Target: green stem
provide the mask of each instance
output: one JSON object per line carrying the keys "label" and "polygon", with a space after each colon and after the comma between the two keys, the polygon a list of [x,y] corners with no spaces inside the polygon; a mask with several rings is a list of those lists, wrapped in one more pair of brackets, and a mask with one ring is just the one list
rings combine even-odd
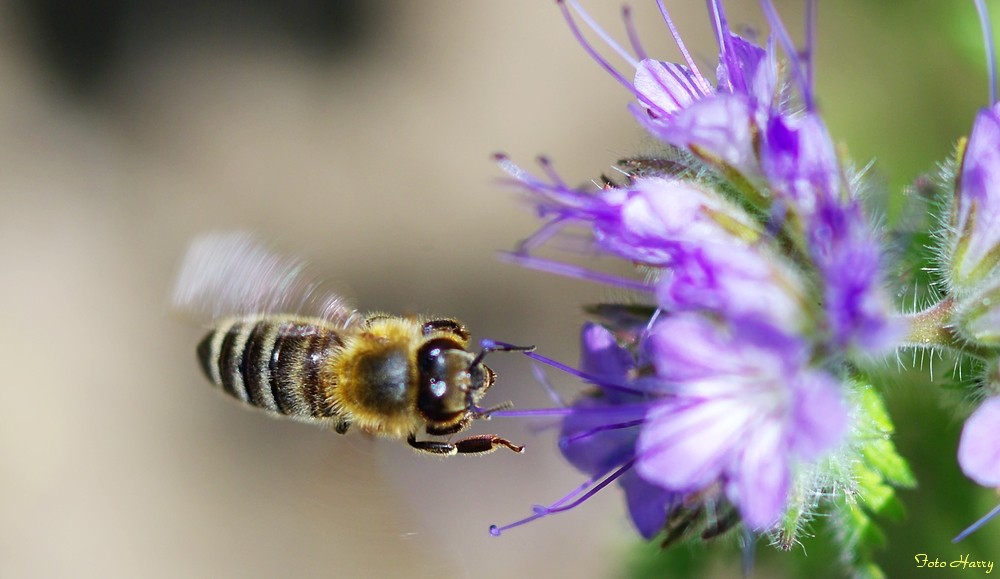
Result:
{"label": "green stem", "polygon": [[964,354],[975,356],[985,360],[991,360],[996,358],[998,354],[997,350],[993,348],[987,348],[971,343],[957,334],[952,323],[952,319],[955,308],[955,300],[950,296],[921,311],[900,316],[907,325],[908,331],[901,345],[905,347],[928,348],[943,348]]}

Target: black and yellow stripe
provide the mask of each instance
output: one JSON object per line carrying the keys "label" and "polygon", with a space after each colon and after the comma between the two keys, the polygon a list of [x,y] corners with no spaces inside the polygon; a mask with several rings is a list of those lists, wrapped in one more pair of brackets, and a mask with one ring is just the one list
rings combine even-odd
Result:
{"label": "black and yellow stripe", "polygon": [[210,380],[228,394],[246,403],[270,412],[301,419],[326,419],[339,417],[332,402],[334,385],[323,369],[343,346],[343,335],[320,319],[272,316],[225,319],[202,340],[197,349],[197,354],[203,370]]}

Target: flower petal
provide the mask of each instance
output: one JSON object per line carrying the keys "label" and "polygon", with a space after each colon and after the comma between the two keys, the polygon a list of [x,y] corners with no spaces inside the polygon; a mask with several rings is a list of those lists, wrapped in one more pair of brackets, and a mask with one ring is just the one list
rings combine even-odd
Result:
{"label": "flower petal", "polygon": [[957,197],[957,221],[955,229],[959,233],[958,246],[952,266],[954,284],[964,290],[994,269],[1000,259],[1000,229],[996,226],[1000,218],[1000,102],[991,108],[980,112],[975,121],[964,154]]}
{"label": "flower petal", "polygon": [[625,493],[630,517],[640,534],[647,540],[651,539],[664,529],[668,510],[677,500],[678,495],[648,482],[636,473],[634,469],[622,475],[618,480]]}
{"label": "flower petal", "polygon": [[642,105],[648,109],[651,116],[658,118],[669,117],[705,96],[699,85],[693,72],[685,66],[648,59],[639,62],[634,79],[634,87]]}
{"label": "flower petal", "polygon": [[839,192],[840,171],[836,152],[827,130],[817,115],[809,114],[792,121],[780,115],[771,116],[767,125],[761,150],[761,166],[775,195],[791,205],[794,212],[806,218],[815,212],[818,198],[834,199]]}
{"label": "flower petal", "polygon": [[809,371],[801,374],[795,384],[791,419],[792,429],[790,438],[791,450],[801,459],[812,460],[822,455],[838,444],[845,434],[848,423],[847,409],[841,396],[839,385],[834,378],[823,372],[817,371]]}
{"label": "flower petal", "polygon": [[643,478],[668,490],[684,491],[700,489],[717,479],[731,459],[731,454],[744,434],[746,424],[750,418],[746,407],[731,399],[719,399],[706,402],[662,403],[652,408],[646,417],[646,424],[641,431],[636,446],[636,469]]}
{"label": "flower petal", "polygon": [[707,310],[731,320],[751,316],[767,322],[791,334],[800,330],[808,318],[801,305],[805,302],[803,283],[790,268],[785,267],[778,257],[767,253],[760,247],[752,247],[734,240],[724,243],[705,244],[676,254],[670,270],[662,276],[657,286],[658,304],[668,311]]}
{"label": "flower petal", "polygon": [[579,470],[591,475],[597,475],[625,462],[633,455],[638,428],[613,428],[614,425],[640,422],[646,413],[644,408],[633,406],[617,406],[609,405],[599,398],[585,397],[576,402],[572,407],[575,411],[563,420],[559,443],[559,447],[566,460]]}
{"label": "flower petal", "polygon": [[983,402],[966,421],[960,439],[958,451],[958,462],[963,472],[970,478],[979,484],[988,487],[1000,487],[1000,397],[992,397]]}
{"label": "flower petal", "polygon": [[669,119],[656,118],[643,113],[636,115],[640,124],[656,137],[669,144],[694,152],[712,162],[727,165],[749,177],[757,174],[753,137],[753,110],[745,95],[720,94],[709,98],[704,98],[681,110]]}
{"label": "flower petal", "polygon": [[750,527],[758,530],[769,529],[777,523],[786,508],[790,477],[788,462],[779,457],[787,456],[788,450],[784,447],[781,430],[778,426],[760,428],[755,432],[753,441],[746,446],[731,481],[727,486],[727,495],[732,502],[738,505],[743,521]]}
{"label": "flower petal", "polygon": [[857,346],[873,354],[883,353],[895,347],[901,328],[892,321],[892,304],[883,287],[880,244],[858,201],[840,202],[823,199],[809,223],[810,251],[824,281],[824,307],[832,333],[832,342],[839,347]]}
{"label": "flower petal", "polygon": [[632,355],[625,349],[619,346],[611,332],[599,324],[587,322],[581,330],[581,370],[592,375],[617,380],[623,378],[634,365]]}
{"label": "flower petal", "polygon": [[713,215],[724,215],[732,227],[741,227],[752,233],[760,229],[742,209],[690,181],[660,177],[635,178],[627,190],[611,189],[601,192],[600,197],[606,204],[605,217],[594,223],[594,235],[599,246],[606,251],[628,259],[649,265],[668,266],[677,250],[712,242],[724,242],[732,239],[732,233],[723,227]]}
{"label": "flower petal", "polygon": [[[754,44],[734,33],[728,31],[729,41],[728,47],[731,51],[724,51],[720,56],[720,62],[717,68],[717,77],[720,90],[724,88],[732,92],[740,91],[740,87],[744,87],[743,91],[761,106],[766,107],[774,100],[777,84],[778,72],[773,43],[769,42],[768,50]],[[741,77],[738,82],[735,77]]]}

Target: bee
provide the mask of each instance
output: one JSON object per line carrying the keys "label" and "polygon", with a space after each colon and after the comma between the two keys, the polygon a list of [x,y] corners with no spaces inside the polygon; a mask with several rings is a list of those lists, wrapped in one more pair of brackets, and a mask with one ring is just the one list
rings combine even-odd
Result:
{"label": "bee", "polygon": [[488,453],[502,446],[520,454],[524,448],[494,434],[472,436],[452,442],[419,439],[417,435],[448,436],[464,431],[476,419],[488,418],[491,411],[509,407],[510,402],[487,410],[477,405],[497,376],[482,360],[492,351],[530,351],[534,348],[484,340],[477,355],[469,351],[470,336],[465,326],[455,319],[440,317],[405,317],[376,312],[362,315],[351,307],[302,261],[279,254],[246,233],[205,234],[192,243],[182,263],[172,300],[175,311],[209,322],[212,329],[197,346],[197,359],[209,380],[229,396],[268,413],[328,428],[345,435],[351,427],[378,436],[405,441],[418,452],[441,456]]}

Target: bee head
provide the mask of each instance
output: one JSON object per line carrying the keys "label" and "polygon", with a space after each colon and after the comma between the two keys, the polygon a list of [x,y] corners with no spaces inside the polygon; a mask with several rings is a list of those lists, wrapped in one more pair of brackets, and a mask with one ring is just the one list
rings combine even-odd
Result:
{"label": "bee head", "polygon": [[456,341],[446,338],[431,339],[421,347],[417,355],[419,386],[417,404],[419,412],[428,420],[437,423],[451,423],[462,419],[469,411],[478,394],[488,386],[492,372],[478,361]]}

